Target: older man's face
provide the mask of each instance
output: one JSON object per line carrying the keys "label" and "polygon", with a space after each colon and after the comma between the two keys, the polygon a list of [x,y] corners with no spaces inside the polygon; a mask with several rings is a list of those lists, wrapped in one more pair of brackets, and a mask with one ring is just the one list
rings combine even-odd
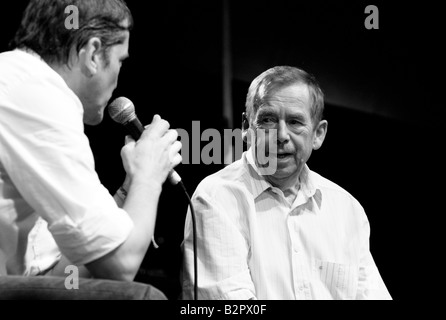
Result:
{"label": "older man's face", "polygon": [[[300,173],[305,163],[309,159],[313,149],[319,148],[322,143],[318,129],[320,124],[313,124],[311,117],[311,101],[308,87],[304,84],[294,84],[280,89],[265,99],[264,103],[257,112],[254,122],[255,128],[268,130],[277,129],[277,139],[273,143],[261,135],[257,135],[257,146],[264,144],[266,149],[270,151],[269,157],[277,159],[277,170],[273,174],[266,176],[267,180],[274,185],[280,187],[290,187],[297,183]],[[277,146],[277,152],[270,152],[275,149]],[[323,134],[325,137],[326,124]],[[268,144],[275,143],[274,147]]]}

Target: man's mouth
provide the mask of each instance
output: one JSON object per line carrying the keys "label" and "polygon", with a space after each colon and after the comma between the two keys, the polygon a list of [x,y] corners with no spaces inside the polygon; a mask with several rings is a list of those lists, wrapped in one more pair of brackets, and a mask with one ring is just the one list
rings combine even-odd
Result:
{"label": "man's mouth", "polygon": [[285,158],[293,156],[293,154],[291,153],[278,153],[277,156],[278,159],[285,159]]}

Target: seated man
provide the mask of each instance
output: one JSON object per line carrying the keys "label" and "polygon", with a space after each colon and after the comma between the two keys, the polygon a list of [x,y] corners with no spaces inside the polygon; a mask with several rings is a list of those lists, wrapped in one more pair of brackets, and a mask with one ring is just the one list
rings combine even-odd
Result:
{"label": "seated man", "polygon": [[[198,257],[198,299],[391,299],[375,264],[369,249],[369,223],[363,208],[353,196],[337,185],[309,169],[306,164],[312,152],[321,147],[327,132],[327,121],[322,119],[324,103],[323,94],[316,80],[303,70],[291,67],[275,67],[264,72],[253,81],[247,94],[246,109],[250,129],[243,131],[253,140],[241,159],[203,180],[196,189],[192,200],[196,212]],[[183,283],[184,299],[193,298],[194,289],[194,256],[191,217],[189,210],[185,224]],[[265,168],[265,156],[269,161],[269,167]]]}

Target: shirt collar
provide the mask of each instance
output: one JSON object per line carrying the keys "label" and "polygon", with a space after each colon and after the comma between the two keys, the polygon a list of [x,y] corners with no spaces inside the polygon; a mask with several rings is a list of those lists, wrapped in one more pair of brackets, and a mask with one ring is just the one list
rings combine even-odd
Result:
{"label": "shirt collar", "polygon": [[300,180],[300,189],[304,194],[305,196],[309,198],[315,195],[317,188],[315,184],[314,178],[312,173],[308,166],[307,167],[306,163],[301,173],[299,178]]}
{"label": "shirt collar", "polygon": [[[255,199],[262,193],[268,189],[272,188],[272,186],[261,174],[255,163],[253,154],[255,149],[251,147],[245,154],[246,162],[248,167],[249,181],[247,184],[250,188],[254,198]],[[317,202],[320,208],[321,196],[321,192],[317,185],[315,177],[307,165],[305,165],[299,177],[300,181],[300,188],[299,193],[303,192],[303,196],[307,199],[309,199],[314,196],[315,196]]]}
{"label": "shirt collar", "polygon": [[245,158],[246,164],[248,168],[247,173],[248,173],[247,180],[247,185],[252,190],[250,190],[255,200],[261,193],[272,187],[271,184],[264,179],[256,165],[253,156],[253,148],[249,148],[249,149],[245,154]]}

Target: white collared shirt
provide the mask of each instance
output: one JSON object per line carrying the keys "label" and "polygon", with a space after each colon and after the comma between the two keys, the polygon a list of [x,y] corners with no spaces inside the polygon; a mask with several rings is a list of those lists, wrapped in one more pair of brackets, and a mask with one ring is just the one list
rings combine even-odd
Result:
{"label": "white collared shirt", "polygon": [[[124,242],[133,227],[132,221],[125,211],[118,208],[113,198],[108,191],[100,182],[94,167],[94,160],[88,139],[84,134],[83,119],[83,108],[79,99],[60,76],[36,55],[19,50],[0,54],[0,274],[35,274],[41,272],[53,264],[60,254],[52,239],[53,237],[62,253],[75,264],[83,265],[101,257],[115,249]],[[38,217],[42,217],[48,224],[48,231],[46,224],[41,221],[35,224]]]}
{"label": "white collared shirt", "polygon": [[[241,159],[203,180],[197,188],[192,198],[197,223],[198,269],[198,299],[268,299],[277,300],[300,299],[391,299],[369,250],[369,223],[362,207],[350,194],[340,187],[305,167],[300,177],[301,187],[293,204],[289,203],[280,189],[271,186],[257,171],[250,148]],[[193,266],[193,240],[191,214],[188,210],[185,227],[183,278],[183,292],[185,300],[193,297],[194,272]]]}

